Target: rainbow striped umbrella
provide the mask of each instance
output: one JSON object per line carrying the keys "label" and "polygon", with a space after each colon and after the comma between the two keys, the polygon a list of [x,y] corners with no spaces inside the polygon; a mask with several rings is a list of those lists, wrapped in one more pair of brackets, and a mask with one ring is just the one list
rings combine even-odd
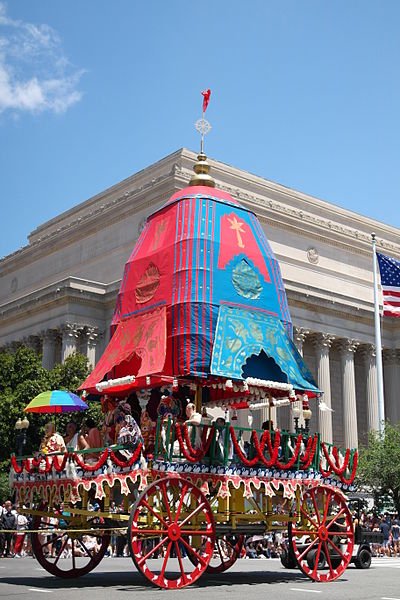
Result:
{"label": "rainbow striped umbrella", "polygon": [[87,404],[78,396],[70,392],[59,390],[52,391],[46,391],[39,394],[30,402],[24,410],[25,412],[48,413],[63,413],[84,410],[88,408]]}

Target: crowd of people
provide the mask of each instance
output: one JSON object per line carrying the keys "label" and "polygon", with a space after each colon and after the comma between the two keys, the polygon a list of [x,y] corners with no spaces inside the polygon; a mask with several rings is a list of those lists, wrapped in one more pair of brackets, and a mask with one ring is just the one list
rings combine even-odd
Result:
{"label": "crowd of people", "polygon": [[[32,556],[32,549],[29,531],[32,524],[32,518],[18,511],[18,507],[8,500],[0,506],[0,558],[7,557],[20,558],[24,556]],[[400,522],[399,515],[386,513],[379,516],[373,513],[361,512],[360,517],[360,525],[370,531],[380,532],[383,536],[383,542],[378,544],[372,542],[371,547],[373,556],[400,557]],[[263,536],[251,536],[245,539],[242,549],[240,558],[255,559],[269,559],[280,558],[282,553],[288,546],[287,531],[276,531],[268,533]],[[129,556],[127,536],[119,532],[113,532],[110,538],[110,544],[105,554],[109,557],[120,557]],[[110,511],[114,513],[125,512],[124,506],[111,502]],[[95,550],[99,541],[94,536],[84,542],[86,547],[92,544]],[[94,512],[99,509],[99,505],[94,502],[91,508]],[[355,519],[355,524],[359,523]],[[185,555],[184,548],[182,554]]]}

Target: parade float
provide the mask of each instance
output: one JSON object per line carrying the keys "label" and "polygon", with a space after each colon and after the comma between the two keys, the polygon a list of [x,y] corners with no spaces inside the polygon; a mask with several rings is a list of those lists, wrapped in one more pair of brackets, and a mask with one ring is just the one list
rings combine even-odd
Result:
{"label": "parade float", "polygon": [[[326,443],[318,433],[309,431],[310,404],[319,400],[320,392],[292,339],[292,325],[280,268],[256,215],[239,204],[229,193],[216,189],[202,145],[189,186],[177,192],[149,217],[124,270],[111,327],[109,345],[80,390],[86,395],[101,397],[107,446],[88,451],[67,451],[64,455],[12,458],[11,481],[22,511],[33,514],[32,539],[36,559],[49,572],[60,577],[74,577],[88,573],[103,559],[113,533],[127,534],[130,554],[139,572],[156,587],[172,589],[187,587],[205,573],[221,573],[238,559],[245,537],[288,529],[290,557],[311,580],[326,582],[340,577],[352,558],[353,526],[345,495],[351,487],[357,464],[357,452]],[[115,413],[121,400],[130,405],[142,432],[142,441],[134,448],[115,445]],[[263,429],[251,428],[251,415],[259,409],[279,411],[285,405],[293,414],[291,430],[278,430],[269,418]],[[237,412],[246,411],[249,427],[237,426]],[[197,422],[187,418],[187,403],[193,404]],[[209,416],[219,408],[224,419],[216,420]],[[307,426],[297,427],[301,409]],[[203,113],[199,126],[203,134],[207,126]]]}

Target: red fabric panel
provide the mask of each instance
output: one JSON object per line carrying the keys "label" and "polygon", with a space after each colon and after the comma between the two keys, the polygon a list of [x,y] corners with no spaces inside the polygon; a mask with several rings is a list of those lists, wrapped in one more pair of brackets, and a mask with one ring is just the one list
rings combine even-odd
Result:
{"label": "red fabric panel", "polygon": [[266,265],[258,244],[249,225],[234,212],[221,216],[220,227],[220,245],[218,261],[218,268],[225,269],[226,265],[236,256],[243,254],[250,259],[259,270],[264,277],[266,282],[271,282]]}
{"label": "red fabric panel", "polygon": [[[101,382],[106,374],[111,372],[115,366],[120,365],[123,361],[127,361],[126,366],[136,370],[137,372],[127,371],[121,372],[116,376],[134,375],[140,377],[163,371],[166,351],[166,307],[162,306],[152,311],[131,317],[125,320],[121,321],[101,358],[90,375],[79,389],[87,389],[94,388],[97,383]],[[140,358],[140,361],[134,359],[134,355]],[[111,378],[116,377],[112,373]]]}

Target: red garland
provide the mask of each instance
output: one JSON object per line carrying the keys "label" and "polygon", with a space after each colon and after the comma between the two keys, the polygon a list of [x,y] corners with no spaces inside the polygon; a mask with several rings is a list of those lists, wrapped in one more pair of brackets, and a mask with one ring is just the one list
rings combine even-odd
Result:
{"label": "red garland", "polygon": [[110,456],[112,460],[117,466],[122,467],[129,467],[133,465],[138,459],[142,450],[143,445],[141,442],[138,446],[130,459],[126,461],[120,460],[115,454],[111,448],[110,449]]}
{"label": "red garland", "polygon": [[322,448],[326,459],[330,468],[330,470],[340,477],[344,474],[345,470],[346,470],[349,459],[350,451],[351,450],[347,449],[343,465],[342,467],[336,466],[340,464],[339,463],[339,459],[336,447],[333,447],[332,453],[333,453],[335,459],[336,465],[332,461],[327,450],[324,442],[322,442]]}
{"label": "red garland", "polygon": [[332,472],[332,469],[330,468],[329,467],[328,471],[324,471],[324,469],[322,467],[322,460],[320,460],[319,467],[319,469],[322,475],[326,478],[330,476]]}
{"label": "red garland", "polygon": [[[254,458],[250,460],[245,456],[240,447],[236,438],[235,432],[233,426],[230,426],[230,433],[232,441],[234,446],[235,452],[243,464],[249,467],[254,466],[258,461],[259,463],[259,458],[258,453]],[[263,449],[265,445],[265,431],[262,437],[263,441]],[[255,433],[254,429],[252,433]]]}
{"label": "red garland", "polygon": [[78,453],[73,453],[73,457],[78,466],[82,468],[82,469],[86,471],[93,472],[102,467],[105,463],[107,459],[109,449],[107,448],[101,456],[97,463],[93,465],[88,464],[83,462],[77,454]]}
{"label": "red garland", "polygon": [[26,471],[30,474],[31,474],[37,469],[38,469],[43,459],[45,462],[45,468],[39,472],[43,473],[48,473],[51,469],[51,462],[46,455],[37,459],[32,458],[31,461],[32,461],[30,466],[29,461],[29,459],[25,459],[24,463],[24,467]]}
{"label": "red garland", "polygon": [[[316,435],[315,434],[314,438],[309,438],[307,445],[306,451],[304,457],[299,458],[302,464],[301,463],[301,468],[305,470],[309,467],[315,455],[317,443],[318,441],[318,436]],[[310,448],[310,443],[312,440],[312,448]],[[309,454],[306,453],[308,452]]]}
{"label": "red garland", "polygon": [[350,449],[347,449],[346,452],[342,466],[341,468],[340,465],[340,460],[338,454],[337,448],[335,446],[332,451],[333,455],[335,459],[337,468],[340,470],[339,475],[339,476],[343,475],[346,469],[349,462],[350,454]]}
{"label": "red garland", "polygon": [[358,460],[358,454],[356,451],[353,457],[353,463],[352,472],[348,480],[345,477],[343,473],[340,477],[341,481],[346,484],[350,484],[353,482],[356,472]]}
{"label": "red garland", "polygon": [[192,446],[190,442],[187,427],[185,423],[182,426],[185,438],[185,443],[182,437],[181,426],[177,421],[175,428],[179,444],[182,452],[186,459],[191,462],[195,462],[201,460],[209,450],[215,431],[215,426],[212,427],[206,442],[205,441],[205,437],[208,427],[204,428],[202,436],[202,447],[196,450]]}
{"label": "red garland", "polygon": [[15,455],[12,455],[11,458],[11,463],[14,470],[17,474],[21,474],[23,470],[24,466],[24,462],[22,462],[20,466],[19,466],[15,457]]}
{"label": "red garland", "polygon": [[68,453],[65,453],[65,454],[61,463],[62,464],[59,464],[58,459],[58,457],[53,457],[53,464],[52,462],[54,469],[58,472],[60,472],[64,470],[68,459]]}
{"label": "red garland", "polygon": [[291,458],[288,462],[289,463],[284,464],[279,461],[279,459],[276,460],[276,466],[281,469],[286,470],[290,469],[296,461],[298,457],[302,441],[302,436],[300,433],[297,438],[296,445],[295,449]]}
{"label": "red garland", "polygon": [[[274,448],[272,448],[271,436],[268,430],[263,433],[260,444],[255,430],[252,431],[252,436],[255,448],[259,458],[264,465],[268,467],[276,466],[278,456],[280,441],[280,432],[278,429],[275,433],[275,437]],[[270,460],[267,460],[264,455],[265,440],[267,444],[270,456]]]}

